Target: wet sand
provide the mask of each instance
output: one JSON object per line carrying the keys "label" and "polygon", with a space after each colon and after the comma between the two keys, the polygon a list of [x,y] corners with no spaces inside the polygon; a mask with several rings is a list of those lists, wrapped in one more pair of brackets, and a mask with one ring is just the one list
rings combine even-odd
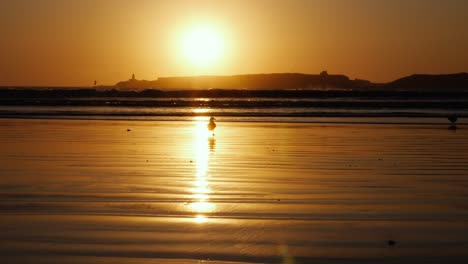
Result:
{"label": "wet sand", "polygon": [[[269,263],[465,263],[468,259],[468,127],[451,132],[446,125],[374,124],[339,124],[236,122],[219,122],[214,138],[205,133],[206,118],[192,121],[114,121],[0,119],[0,263],[171,263]],[[397,241],[396,245],[388,246],[388,240]]]}

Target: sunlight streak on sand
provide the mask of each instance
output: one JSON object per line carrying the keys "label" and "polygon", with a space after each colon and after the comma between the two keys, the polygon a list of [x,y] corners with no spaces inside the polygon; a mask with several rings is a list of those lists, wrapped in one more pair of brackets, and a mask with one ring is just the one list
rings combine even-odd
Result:
{"label": "sunlight streak on sand", "polygon": [[[210,182],[209,181],[210,176],[209,171],[209,165],[210,155],[213,151],[210,147],[210,135],[206,126],[206,122],[196,118],[194,129],[193,148],[196,164],[196,171],[193,183],[194,187],[190,190],[193,194],[192,197],[195,201],[190,204],[191,210],[196,213],[208,213],[214,211],[215,207],[214,203],[209,202],[211,190],[209,187]],[[203,223],[206,221],[206,216],[197,215],[194,222]]]}

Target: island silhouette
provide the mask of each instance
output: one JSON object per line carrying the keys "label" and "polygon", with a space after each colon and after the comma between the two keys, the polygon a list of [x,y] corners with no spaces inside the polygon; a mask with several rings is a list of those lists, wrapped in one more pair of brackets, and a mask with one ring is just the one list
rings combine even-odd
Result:
{"label": "island silhouette", "polygon": [[[92,97],[207,97],[211,98],[224,97],[237,97],[241,98],[258,97],[284,98],[360,97],[390,97],[407,98],[430,97],[438,98],[459,96],[468,97],[468,73],[462,73],[435,75],[417,74],[404,77],[388,83],[374,83],[366,80],[352,79],[345,75],[337,74],[329,74],[324,71],[319,74],[285,73],[257,74],[222,76],[161,77],[155,80],[138,80],[133,73],[129,80],[119,82],[114,85],[95,85],[91,87],[16,87],[8,86],[0,87],[0,105],[44,104],[44,101],[37,101],[33,100],[27,101],[16,99],[59,98]],[[70,104],[65,101],[61,102],[57,101],[50,104]]]}
{"label": "island silhouette", "polygon": [[398,79],[388,83],[373,83],[367,80],[357,79],[352,80],[348,76],[339,74],[329,74],[326,70],[318,74],[286,73],[256,74],[221,76],[199,76],[177,77],[162,77],[155,80],[136,80],[134,73],[131,79],[117,83],[114,88],[121,90],[150,89],[175,90],[188,89],[204,90],[207,89],[225,89],[274,90],[359,90],[418,91],[454,91],[458,92],[463,91],[468,91],[468,73],[463,73],[436,75],[416,74]]}

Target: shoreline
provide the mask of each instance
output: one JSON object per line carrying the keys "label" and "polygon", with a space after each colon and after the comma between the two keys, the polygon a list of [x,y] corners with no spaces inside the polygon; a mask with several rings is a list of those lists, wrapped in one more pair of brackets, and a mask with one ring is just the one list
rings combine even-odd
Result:
{"label": "shoreline", "polygon": [[[421,125],[450,126],[446,116],[364,116],[360,115],[352,116],[263,116],[234,116],[212,115],[221,118],[221,122],[236,122],[259,123],[291,123],[314,124],[344,124],[367,125],[373,124],[378,125]],[[16,114],[8,115],[0,114],[0,120],[4,119],[43,120],[79,120],[84,121],[88,120],[93,121],[140,121],[144,122],[171,121],[195,121],[208,119],[211,115],[180,115],[176,116],[156,115],[99,115],[44,115],[40,114],[30,115]],[[461,115],[457,125],[459,129],[468,124],[467,116]]]}

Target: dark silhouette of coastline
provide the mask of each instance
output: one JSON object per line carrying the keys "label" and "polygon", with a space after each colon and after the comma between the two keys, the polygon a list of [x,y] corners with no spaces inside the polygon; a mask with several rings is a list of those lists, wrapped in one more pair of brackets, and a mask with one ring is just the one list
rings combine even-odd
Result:
{"label": "dark silhouette of coastline", "polygon": [[172,90],[203,90],[212,89],[235,90],[247,89],[248,90],[323,90],[366,91],[372,90],[383,91],[417,91],[426,92],[430,91],[449,92],[457,92],[468,91],[468,73],[463,73],[439,75],[413,75],[401,78],[392,82],[383,84],[371,83],[370,81],[357,79],[353,80],[344,75],[331,75],[324,71],[318,75],[293,73],[261,74],[244,75],[222,76],[203,76],[181,77],[164,77],[153,81],[141,80],[137,80],[133,75],[130,80],[117,83],[114,87],[119,90],[134,90],[149,89]]}
{"label": "dark silhouette of coastline", "polygon": [[[115,86],[102,86],[90,88],[50,88],[8,87],[0,88],[0,106],[114,106],[137,107],[199,107],[222,108],[279,108],[284,107],[307,108],[372,109],[380,108],[401,109],[405,108],[426,109],[444,109],[448,110],[467,109],[468,91],[468,73],[441,75],[414,75],[402,78],[386,84],[375,84],[362,80],[351,80],[343,75],[331,75],[323,72],[318,75],[296,74],[268,74],[225,76],[208,76],[161,78],[155,81],[145,81],[137,80],[134,76],[128,81],[119,83]],[[155,85],[155,89],[138,89],[142,87],[151,87]],[[285,99],[318,99],[316,100],[283,100]],[[272,100],[249,100],[254,98],[263,98]],[[193,98],[206,98],[206,100],[193,100]],[[219,87],[213,90],[208,87]]]}
{"label": "dark silhouette of coastline", "polygon": [[240,97],[252,95],[278,97],[285,95],[295,97],[324,94],[350,94],[341,92],[373,93],[412,92],[423,93],[432,92],[445,93],[468,92],[468,73],[463,73],[439,75],[413,75],[401,78],[388,83],[373,83],[369,81],[357,79],[353,80],[344,75],[331,75],[325,71],[320,74],[281,73],[273,74],[259,74],[224,76],[163,77],[153,81],[143,80],[137,80],[133,74],[130,80],[119,82],[112,86],[95,86],[91,88],[51,87],[6,87],[0,88],[0,95],[10,96],[31,94],[31,97],[44,95],[49,96],[94,96],[137,96],[146,97],[191,96],[200,94],[214,97],[227,96]]}
{"label": "dark silhouette of coastline", "polygon": [[429,91],[440,91],[463,92],[468,92],[468,73],[456,73],[458,74],[434,75],[426,75],[418,74],[409,76],[396,80],[385,85],[385,89],[390,90],[395,90],[418,91],[422,92]]}
{"label": "dark silhouette of coastline", "polygon": [[225,76],[203,76],[181,77],[163,77],[153,81],[141,80],[137,80],[133,77],[127,81],[118,82],[115,87],[121,90],[132,89],[147,89],[152,88],[156,89],[169,90],[194,89],[198,90],[213,89],[220,89],[237,90],[241,89],[258,90],[285,90],[296,89],[308,90],[312,89],[317,90],[349,90],[361,88],[365,88],[371,82],[360,80],[350,80],[346,75],[331,75],[324,71],[320,74],[316,75],[309,74],[291,73],[256,74]]}

